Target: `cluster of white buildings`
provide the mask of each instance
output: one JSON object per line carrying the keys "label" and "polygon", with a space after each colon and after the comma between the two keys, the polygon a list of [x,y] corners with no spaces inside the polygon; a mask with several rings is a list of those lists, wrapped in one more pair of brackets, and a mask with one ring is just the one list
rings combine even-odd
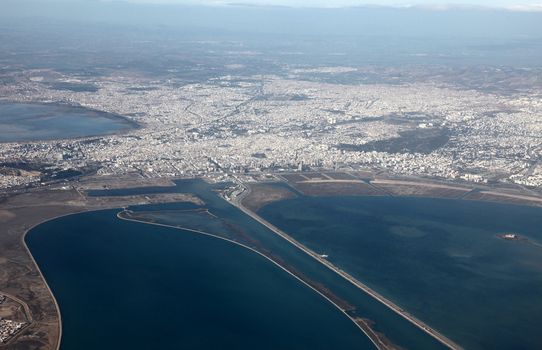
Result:
{"label": "cluster of white buildings", "polygon": [[[136,172],[149,177],[203,175],[216,172],[272,171],[305,168],[376,168],[403,175],[412,175],[485,182],[497,179],[535,187],[541,187],[541,175],[533,170],[542,159],[542,107],[535,94],[501,95],[427,84],[393,85],[345,85],[310,82],[273,76],[257,77],[235,77],[236,83],[226,84],[233,77],[226,77],[205,83],[178,86],[137,76],[112,76],[91,81],[100,87],[99,92],[77,92],[52,90],[33,77],[17,85],[0,87],[0,97],[15,101],[65,102],[123,115],[141,124],[142,128],[120,135],[58,142],[38,142],[26,144],[0,144],[0,159],[38,160],[49,162],[68,169],[94,162],[101,164],[100,174],[122,174]],[[445,146],[421,153],[407,150],[399,153],[388,153],[381,150],[362,151],[355,148],[373,142],[398,138],[405,131],[425,131],[429,129],[446,129],[451,136]],[[0,176],[0,188],[36,181],[36,178]],[[353,151],[340,148],[344,144],[353,146]],[[135,87],[149,87],[153,89],[132,89]]]}
{"label": "cluster of white buildings", "polygon": [[10,320],[4,319],[0,317],[0,343],[5,343],[12,337],[16,334],[24,327],[25,323],[23,322],[18,322]]}
{"label": "cluster of white buildings", "polygon": [[[26,323],[22,322],[18,322],[6,319],[0,317],[0,344],[5,343],[12,337],[16,334],[24,327]],[[4,295],[0,294],[0,306],[6,301],[7,297]]]}

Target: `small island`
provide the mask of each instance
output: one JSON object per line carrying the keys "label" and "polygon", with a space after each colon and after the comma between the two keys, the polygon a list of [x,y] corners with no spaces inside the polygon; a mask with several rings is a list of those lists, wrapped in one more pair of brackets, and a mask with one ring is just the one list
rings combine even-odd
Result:
{"label": "small island", "polygon": [[504,234],[500,234],[497,236],[503,239],[513,241],[521,240],[522,239],[520,235],[516,233],[502,233]]}
{"label": "small island", "polygon": [[539,243],[535,241],[533,241],[527,238],[516,233],[504,233],[502,234],[498,234],[497,236],[505,240],[512,241],[517,241],[535,246],[539,248],[542,248],[542,244]]}

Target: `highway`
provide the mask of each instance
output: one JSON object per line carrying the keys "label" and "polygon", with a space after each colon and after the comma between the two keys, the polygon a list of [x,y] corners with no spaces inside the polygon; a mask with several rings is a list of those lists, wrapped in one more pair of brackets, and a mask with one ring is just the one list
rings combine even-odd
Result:
{"label": "highway", "polygon": [[117,218],[127,221],[176,229],[211,237],[231,243],[240,246],[253,252],[264,258],[275,265],[312,290],[317,293],[328,301],[344,314],[348,318],[365,334],[378,350],[400,350],[389,345],[378,333],[374,331],[366,321],[361,319],[352,317],[338,304],[323,292],[299,276],[294,273],[277,261],[271,256],[265,254],[249,246],[228,238],[216,234],[194,229],[166,224],[141,220],[128,217],[126,214],[131,212],[125,209],[117,214]]}
{"label": "highway", "polygon": [[343,270],[337,267],[287,234],[242,205],[242,199],[250,193],[250,186],[242,184],[246,191],[230,202],[242,211],[278,235],[309,255],[328,268],[338,274],[358,288],[388,307],[395,312],[452,350],[460,350],[463,348],[445,336],[438,332],[397,305],[384,297],[366,285],[359,281]]}

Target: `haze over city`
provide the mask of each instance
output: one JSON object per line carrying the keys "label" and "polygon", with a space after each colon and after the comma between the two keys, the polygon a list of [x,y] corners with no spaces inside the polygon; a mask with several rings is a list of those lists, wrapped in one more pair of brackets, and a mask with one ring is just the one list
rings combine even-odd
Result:
{"label": "haze over city", "polygon": [[188,0],[3,0],[0,15],[0,347],[22,350],[215,349],[497,350],[542,349],[542,291],[542,6],[539,1],[473,0],[458,1]]}

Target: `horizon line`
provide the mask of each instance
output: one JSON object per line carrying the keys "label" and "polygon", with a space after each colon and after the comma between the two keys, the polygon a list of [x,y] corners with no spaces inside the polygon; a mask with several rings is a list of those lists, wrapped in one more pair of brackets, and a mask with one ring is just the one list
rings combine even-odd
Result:
{"label": "horizon line", "polygon": [[542,12],[542,2],[537,4],[531,4],[525,3],[521,4],[483,5],[468,4],[457,2],[452,2],[444,4],[418,4],[414,3],[410,4],[386,4],[366,3],[362,4],[324,5],[281,4],[265,3],[253,3],[241,1],[213,0],[202,1],[190,0],[179,2],[172,0],[151,1],[147,0],[95,0],[96,2],[107,3],[121,3],[147,5],[173,5],[205,7],[243,7],[264,8],[268,7],[272,8],[297,9],[361,9],[365,8],[376,9],[402,9],[406,10],[411,9],[415,9],[431,11],[451,11],[455,10],[492,11],[529,12]]}

